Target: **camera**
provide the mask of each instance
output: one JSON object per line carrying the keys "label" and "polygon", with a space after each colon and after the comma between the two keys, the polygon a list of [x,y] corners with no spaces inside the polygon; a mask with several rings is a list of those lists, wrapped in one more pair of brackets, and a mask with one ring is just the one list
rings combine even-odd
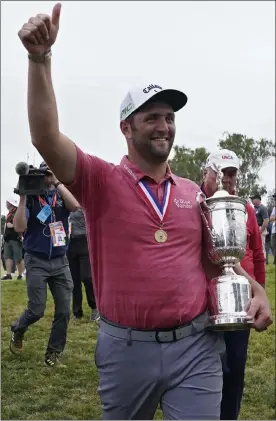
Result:
{"label": "camera", "polygon": [[37,195],[44,195],[47,188],[45,181],[45,175],[53,175],[46,163],[42,163],[39,168],[37,168],[24,162],[19,162],[15,168],[16,172],[19,176],[19,180],[17,188],[14,189],[14,193],[21,195],[28,195],[32,196]]}

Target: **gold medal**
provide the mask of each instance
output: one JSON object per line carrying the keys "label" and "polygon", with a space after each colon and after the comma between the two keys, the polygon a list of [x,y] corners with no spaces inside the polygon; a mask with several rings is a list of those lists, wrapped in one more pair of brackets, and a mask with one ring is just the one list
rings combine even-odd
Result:
{"label": "gold medal", "polygon": [[167,232],[162,229],[160,229],[156,231],[154,235],[156,242],[161,243],[165,243],[167,241],[168,237]]}

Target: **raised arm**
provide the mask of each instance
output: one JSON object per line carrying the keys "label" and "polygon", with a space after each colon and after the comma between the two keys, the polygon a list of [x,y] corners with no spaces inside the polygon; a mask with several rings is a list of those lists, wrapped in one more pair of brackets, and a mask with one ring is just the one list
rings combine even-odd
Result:
{"label": "raised arm", "polygon": [[57,106],[51,75],[51,48],[55,41],[58,33],[61,7],[59,3],[54,6],[51,17],[47,15],[40,14],[35,17],[30,18],[28,22],[24,24],[18,35],[29,54],[28,87],[28,114],[32,143],[56,175],[59,180],[66,184],[71,184],[75,177],[77,158],[77,154],[75,145],[70,139],[60,132],[59,126]]}
{"label": "raised arm", "polygon": [[13,220],[14,228],[17,233],[24,233],[27,228],[27,221],[28,211],[26,207],[26,196],[20,196],[19,206],[18,207]]}

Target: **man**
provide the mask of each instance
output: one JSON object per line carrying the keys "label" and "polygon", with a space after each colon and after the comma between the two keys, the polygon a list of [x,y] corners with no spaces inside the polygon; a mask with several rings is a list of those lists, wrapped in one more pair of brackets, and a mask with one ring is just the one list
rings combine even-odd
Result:
{"label": "man", "polygon": [[[129,92],[120,108],[120,128],[127,141],[128,155],[116,166],[83,152],[59,130],[57,108],[51,79],[50,50],[57,36],[61,4],[56,4],[51,17],[42,14],[30,19],[19,32],[19,37],[29,53],[29,119],[32,142],[63,182],[67,184],[85,210],[89,251],[92,264],[96,299],[101,318],[95,357],[99,375],[99,391],[104,419],[152,419],[159,402],[165,419],[219,419],[222,379],[218,335],[206,329],[207,284],[201,261],[203,226],[194,198],[200,189],[193,182],[177,177],[171,173],[166,161],[175,137],[175,113],[187,103],[187,96],[180,91],[163,89],[154,83]],[[272,322],[268,302],[263,290],[251,279],[254,296],[247,316],[249,320],[256,315],[255,327],[263,329]]]}
{"label": "man", "polygon": [[[271,230],[271,247],[274,258],[274,260],[273,262],[275,266],[276,262],[276,208],[274,205],[272,212],[270,216],[270,222],[272,223]],[[272,196],[275,202],[276,202],[276,194],[275,194]]]}
{"label": "man", "polygon": [[25,232],[24,239],[28,307],[12,325],[11,330],[10,351],[15,354],[22,351],[24,335],[29,326],[43,317],[46,306],[48,284],[55,303],[55,313],[51,332],[45,354],[45,364],[50,367],[61,364],[60,357],[65,347],[67,331],[70,313],[70,306],[73,284],[66,255],[68,239],[68,222],[69,212],[77,209],[78,203],[72,195],[56,178],[44,162],[39,166],[47,169],[45,180],[48,189],[43,196],[31,197],[21,196],[19,206],[14,217],[14,227],[17,232]]}
{"label": "man", "polygon": [[265,239],[267,232],[267,226],[269,222],[269,218],[267,209],[261,202],[261,197],[259,194],[255,194],[250,197],[255,210],[257,221],[261,235],[263,247],[264,255],[265,253]]}
{"label": "man", "polygon": [[[221,406],[221,420],[237,420],[241,405],[244,386],[245,368],[250,330],[243,331],[230,331],[224,332],[224,336],[226,347],[226,354],[224,359],[223,374],[223,392]],[[208,197],[212,196],[217,190],[217,169],[219,165],[223,173],[223,177],[222,181],[224,189],[230,194],[235,194],[237,177],[237,173],[240,167],[238,156],[232,151],[223,149],[211,154],[207,159],[204,171],[204,180],[201,189]],[[248,202],[246,206],[247,214],[247,240],[245,257],[241,262],[241,266],[251,277],[257,281],[264,287],[265,285],[265,260],[264,256],[261,236],[253,208]]]}
{"label": "man", "polygon": [[80,208],[70,214],[69,221],[71,229],[69,245],[67,255],[69,262],[70,269],[74,285],[73,294],[73,312],[75,319],[79,319],[83,317],[82,298],[82,281],[85,287],[86,295],[88,304],[91,309],[91,314],[90,321],[96,321],[99,316],[97,311],[93,288],[91,270],[87,240],[85,220],[83,209]]}
{"label": "man", "polygon": [[22,257],[22,234],[15,231],[13,223],[14,216],[16,212],[18,206],[18,202],[16,198],[11,198],[6,201],[6,206],[8,210],[8,214],[6,220],[6,222],[3,239],[4,241],[3,245],[4,251],[4,258],[5,262],[6,274],[1,280],[12,280],[12,274],[15,270],[15,263],[18,270],[18,275],[17,279],[20,280],[22,279],[22,275],[24,271],[24,265]]}
{"label": "man", "polygon": [[272,234],[272,230],[273,222],[270,221],[267,227],[267,233],[265,239],[266,260],[266,265],[270,264],[269,263],[269,253],[271,249],[272,253],[273,255],[273,251],[271,245]]}
{"label": "man", "polygon": [[[6,265],[4,257],[4,237],[1,233],[1,257],[3,269],[6,271]],[[12,274],[14,274],[16,270],[16,265],[14,261],[13,260],[12,270]],[[22,250],[22,259],[24,259],[23,252],[25,250]],[[24,271],[23,273],[22,277],[24,275]],[[3,278],[2,280],[4,280]]]}

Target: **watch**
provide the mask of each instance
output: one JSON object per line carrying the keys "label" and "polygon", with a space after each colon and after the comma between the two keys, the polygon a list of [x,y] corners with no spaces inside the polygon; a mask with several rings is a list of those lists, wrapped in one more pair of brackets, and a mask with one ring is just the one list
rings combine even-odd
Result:
{"label": "watch", "polygon": [[54,184],[54,187],[57,188],[58,186],[62,184],[62,183],[58,181],[58,182]]}

